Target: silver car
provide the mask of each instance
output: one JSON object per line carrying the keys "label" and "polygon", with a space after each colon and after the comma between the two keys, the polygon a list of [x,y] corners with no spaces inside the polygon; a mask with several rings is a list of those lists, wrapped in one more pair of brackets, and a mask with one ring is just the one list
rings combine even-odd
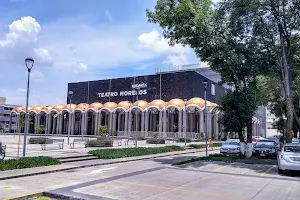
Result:
{"label": "silver car", "polygon": [[240,152],[240,140],[238,139],[229,139],[221,146],[220,151],[221,154],[239,154]]}
{"label": "silver car", "polygon": [[300,171],[300,143],[288,143],[284,145],[282,149],[278,155],[278,172],[281,173],[282,173],[287,170],[291,170]]}

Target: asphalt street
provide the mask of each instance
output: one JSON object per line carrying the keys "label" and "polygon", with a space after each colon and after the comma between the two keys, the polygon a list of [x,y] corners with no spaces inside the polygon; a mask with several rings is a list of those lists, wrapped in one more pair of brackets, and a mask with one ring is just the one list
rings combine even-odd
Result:
{"label": "asphalt street", "polygon": [[205,152],[194,154],[190,154],[139,161],[129,162],[96,167],[85,168],[29,177],[0,181],[0,195],[1,199],[7,199],[21,195],[39,192],[48,192],[52,194],[76,197],[84,199],[145,199],[149,200],[172,199],[218,200],[227,199],[244,200],[248,199],[263,200],[267,199],[278,200],[286,199],[291,200],[293,199],[298,200],[300,196],[300,176],[288,176],[278,175],[277,170],[277,166],[265,165],[237,164],[232,164],[220,162],[201,162],[188,164],[178,167],[174,167],[169,164],[197,156],[203,156]]}

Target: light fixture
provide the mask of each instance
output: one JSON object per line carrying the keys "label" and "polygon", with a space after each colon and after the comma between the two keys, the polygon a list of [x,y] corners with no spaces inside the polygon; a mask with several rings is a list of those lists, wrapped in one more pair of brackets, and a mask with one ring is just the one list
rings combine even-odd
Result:
{"label": "light fixture", "polygon": [[30,57],[28,57],[25,59],[25,63],[28,70],[29,72],[31,70],[34,64],[34,59]]}

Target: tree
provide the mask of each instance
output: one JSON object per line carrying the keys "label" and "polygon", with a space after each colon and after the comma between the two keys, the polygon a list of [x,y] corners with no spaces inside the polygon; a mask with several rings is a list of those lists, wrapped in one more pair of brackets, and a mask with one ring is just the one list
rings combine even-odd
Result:
{"label": "tree", "polygon": [[229,0],[220,3],[220,7],[227,8],[226,13],[231,16],[231,21],[239,23],[245,32],[244,36],[252,40],[256,41],[260,48],[268,52],[268,56],[270,56],[276,61],[273,68],[273,71],[278,74],[286,106],[287,128],[287,139],[290,143],[292,138],[293,117],[297,118],[294,107],[293,97],[294,87],[294,69],[295,65],[294,60],[292,42],[294,36],[299,32],[300,16],[300,0],[294,0],[291,1],[283,0]]}
{"label": "tree", "polygon": [[[269,51],[260,47],[257,40],[244,35],[251,30],[245,30],[242,19],[232,20],[232,10],[229,4],[221,3],[217,7],[213,6],[210,0],[158,0],[153,12],[147,10],[147,14],[149,21],[160,25],[164,29],[163,33],[165,38],[169,39],[171,45],[178,43],[190,46],[203,61],[208,61],[212,69],[220,73],[222,77],[222,82],[234,86],[235,90],[234,94],[228,94],[224,101],[221,101],[220,109],[223,111],[223,119],[228,119],[229,121],[224,120],[222,121],[228,129],[234,129],[239,133],[239,137],[242,143],[244,141],[241,131],[241,126],[247,126],[248,151],[251,155],[252,137],[252,117],[260,102],[258,93],[257,76],[268,73],[270,68],[275,64],[274,59]],[[234,112],[241,116],[233,116],[228,104],[239,104],[239,102],[246,103],[242,106],[236,106]],[[235,120],[234,125],[230,125],[230,116]],[[235,96],[240,98],[232,98],[231,95]]]}
{"label": "tree", "polygon": [[4,127],[3,129],[1,122],[0,124],[0,131],[4,131]]}

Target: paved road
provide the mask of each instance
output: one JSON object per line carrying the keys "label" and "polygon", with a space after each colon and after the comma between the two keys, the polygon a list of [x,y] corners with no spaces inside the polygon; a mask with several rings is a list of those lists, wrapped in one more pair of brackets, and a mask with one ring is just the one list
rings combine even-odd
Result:
{"label": "paved road", "polygon": [[227,164],[220,162],[209,162],[195,163],[177,167],[170,166],[171,163],[204,154],[204,152],[196,154],[190,154],[159,158],[150,160],[139,161],[73,170],[68,171],[9,180],[0,182],[0,199],[36,192],[47,191],[58,194],[81,197],[87,199],[123,199],[138,200],[143,199],[150,200],[177,199],[202,200],[200,199],[217,200],[229,199],[240,200],[253,199],[258,200],[273,199],[271,200],[293,199],[298,200],[300,196],[300,176],[282,176],[278,175],[276,166],[264,165],[231,164]]}

